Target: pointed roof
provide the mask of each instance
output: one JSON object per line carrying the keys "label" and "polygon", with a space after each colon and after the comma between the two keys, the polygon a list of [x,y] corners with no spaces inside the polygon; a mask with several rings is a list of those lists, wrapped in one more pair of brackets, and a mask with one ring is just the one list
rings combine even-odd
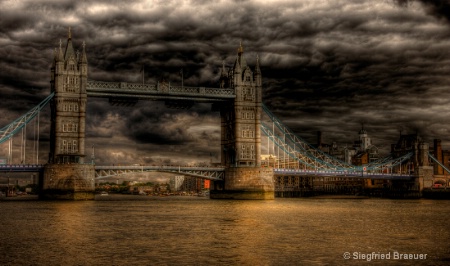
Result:
{"label": "pointed roof", "polygon": [[223,60],[222,64],[221,77],[226,77],[227,75],[227,73],[225,69],[225,63]]}
{"label": "pointed roof", "polygon": [[85,50],[85,44],[84,40],[82,45],[83,49],[82,52],[79,62],[82,63],[87,63],[87,58]]}
{"label": "pointed roof", "polygon": [[66,60],[70,57],[73,56],[74,58],[75,54],[74,49],[72,44],[70,26],[69,28],[68,35],[68,39],[64,55],[64,60]]}
{"label": "pointed roof", "polygon": [[59,44],[59,49],[58,54],[56,60],[59,61],[63,61],[64,59],[63,53],[62,50],[62,43],[61,38]]}
{"label": "pointed roof", "polygon": [[261,72],[259,64],[259,57],[257,54],[256,59],[255,74],[255,75],[259,74],[260,76]]}
{"label": "pointed roof", "polygon": [[236,73],[237,67],[241,68],[239,69],[241,70],[245,70],[247,66],[247,64],[245,58],[241,55],[243,54],[243,50],[242,43],[240,43],[240,45],[238,49],[238,55],[235,62],[234,67]]}
{"label": "pointed roof", "polygon": [[56,63],[56,62],[58,59],[58,55],[57,48],[55,48],[54,51],[54,59],[52,63],[52,68],[55,67]]}

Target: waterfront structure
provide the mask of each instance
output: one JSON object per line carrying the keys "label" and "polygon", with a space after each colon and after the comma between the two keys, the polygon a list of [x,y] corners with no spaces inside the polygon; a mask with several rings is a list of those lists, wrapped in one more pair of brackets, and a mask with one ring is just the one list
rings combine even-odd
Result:
{"label": "waterfront structure", "polygon": [[273,173],[271,169],[261,167],[261,138],[262,76],[259,64],[259,57],[256,58],[256,65],[253,71],[247,64],[246,60],[243,55],[244,51],[240,44],[233,68],[226,72],[223,64],[220,80],[220,84],[222,88],[229,88],[234,90],[236,96],[233,102],[220,106],[221,122],[221,148],[222,152],[221,161],[225,168],[225,175],[224,182],[214,181],[210,197],[215,198],[254,199],[274,199],[273,180]]}
{"label": "waterfront structure", "polygon": [[236,60],[232,69],[227,73],[223,64],[219,88],[205,88],[171,87],[170,84],[162,83],[155,86],[144,84],[135,84],[88,81],[87,57],[84,42],[81,55],[74,52],[70,29],[65,51],[61,46],[55,52],[51,73],[51,90],[54,96],[51,100],[51,130],[49,162],[45,167],[41,185],[41,198],[68,199],[94,199],[94,164],[85,164],[85,118],[87,95],[108,98],[113,105],[118,103],[131,105],[140,99],[165,100],[168,107],[181,108],[189,108],[196,102],[212,102],[214,110],[219,111],[221,116],[221,131],[222,163],[225,167],[225,178],[213,182],[211,198],[256,199],[273,199],[273,173],[271,169],[261,168],[261,142],[260,123],[262,99],[262,79],[258,58],[253,72],[247,64],[243,54],[243,46],[239,46]]}
{"label": "waterfront structure", "polygon": [[84,42],[81,54],[75,52],[73,47],[70,29],[67,42],[64,52],[62,46],[61,40],[59,49],[55,49],[53,63],[51,69],[51,92],[55,94],[50,103],[51,111],[50,151],[48,164],[45,166],[41,184],[41,198],[46,199],[93,199],[95,187],[94,176],[94,165],[90,164],[84,164],[85,154],[85,127],[87,96],[86,90],[88,69],[86,52]]}

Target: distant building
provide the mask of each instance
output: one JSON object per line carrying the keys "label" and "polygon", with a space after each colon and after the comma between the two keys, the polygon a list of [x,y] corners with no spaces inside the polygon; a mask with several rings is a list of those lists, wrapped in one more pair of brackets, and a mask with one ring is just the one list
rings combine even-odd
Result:
{"label": "distant building", "polygon": [[353,165],[361,165],[373,162],[379,159],[379,157],[378,148],[374,145],[372,143],[371,139],[368,135],[366,130],[363,127],[359,132],[359,140],[355,141],[354,143],[354,147],[355,153],[353,156],[351,161]]}
{"label": "distant building", "polygon": [[349,147],[345,147],[344,150],[344,160],[342,160],[349,164],[352,164],[352,158],[356,155],[357,151],[357,150],[352,147],[348,148]]}
{"label": "distant building", "polygon": [[177,176],[170,177],[170,182],[169,180],[170,187],[172,191],[180,191],[182,187],[183,183],[185,179],[185,176],[181,175],[177,175]]}
{"label": "distant building", "polygon": [[345,161],[345,148],[343,147],[339,147],[335,141],[331,144],[327,144],[323,142],[322,136],[322,132],[318,130],[317,135],[317,143],[316,148],[342,161]]}
{"label": "distant building", "polygon": [[[433,151],[432,152],[433,155],[445,168],[450,169],[450,151],[446,150],[443,150],[441,144],[441,140],[439,139],[434,139]],[[433,162],[434,170],[434,175],[450,175],[442,166],[438,164]]]}
{"label": "distant building", "polygon": [[322,133],[319,131],[317,134],[317,143],[316,147],[320,150],[336,158],[349,164],[358,165],[366,164],[375,161],[379,159],[379,155],[378,148],[374,145],[372,143],[371,139],[368,135],[366,130],[363,127],[359,132],[359,139],[355,141],[351,147],[346,146],[342,147],[338,146],[336,142],[334,142],[330,145],[322,142]]}
{"label": "distant building", "polygon": [[195,177],[178,175],[179,176],[174,176],[170,178],[170,185],[171,191],[175,192],[176,191],[184,191],[189,192],[194,191],[198,192],[210,188],[210,181],[205,179]]}
{"label": "distant building", "polygon": [[261,166],[263,167],[267,166],[268,167],[276,167],[277,163],[277,156],[276,156],[272,154],[264,154],[262,155],[261,156]]}

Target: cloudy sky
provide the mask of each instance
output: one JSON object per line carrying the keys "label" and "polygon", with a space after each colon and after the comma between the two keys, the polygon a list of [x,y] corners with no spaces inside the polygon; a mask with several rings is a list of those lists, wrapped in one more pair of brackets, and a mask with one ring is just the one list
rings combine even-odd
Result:
{"label": "cloudy sky", "polygon": [[[448,1],[353,0],[221,1],[143,1],[1,0],[0,5],[0,128],[8,124],[46,97],[50,91],[50,70],[54,48],[59,46],[59,39],[66,43],[68,27],[72,29],[74,48],[79,50],[85,40],[89,67],[89,80],[141,82],[140,67],[145,64],[145,79],[148,84],[164,79],[180,85],[179,69],[184,68],[185,86],[217,86],[222,60],[227,68],[232,66],[241,41],[248,64],[254,66],[258,53],[263,77],[263,101],[287,126],[312,143],[316,143],[316,131],[323,131],[324,142],[348,145],[357,139],[362,123],[376,145],[386,152],[401,134],[419,133],[424,140],[441,139],[445,148],[450,149],[450,5]],[[167,109],[162,101],[139,102],[135,107],[111,107],[105,99],[89,98],[87,117],[87,142],[88,158],[93,144],[98,164],[117,163],[189,163],[219,161],[220,143],[219,114],[210,111],[210,104],[199,104],[187,111]],[[47,160],[49,127],[49,107],[41,116],[41,163]],[[13,140],[16,148],[14,157],[18,159],[20,138]],[[0,144],[0,157],[6,156],[7,144]],[[33,140],[33,133],[29,126],[28,139]]]}

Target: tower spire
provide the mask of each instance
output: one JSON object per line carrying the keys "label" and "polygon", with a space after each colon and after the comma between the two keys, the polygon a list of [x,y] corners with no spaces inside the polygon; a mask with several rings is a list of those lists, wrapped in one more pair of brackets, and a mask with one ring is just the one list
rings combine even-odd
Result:
{"label": "tower spire", "polygon": [[85,48],[85,41],[83,41],[82,46],[82,51],[80,59],[81,64],[82,63],[87,63],[87,58]]}
{"label": "tower spire", "polygon": [[240,45],[238,49],[238,53],[240,56],[243,52],[242,41],[240,41]]}
{"label": "tower spire", "polygon": [[259,56],[257,53],[256,58],[256,63],[255,70],[255,74],[261,74],[259,63]]}
{"label": "tower spire", "polygon": [[222,67],[221,74],[222,76],[226,76],[227,75],[225,69],[225,63],[226,62],[222,61]]}
{"label": "tower spire", "polygon": [[59,43],[59,50],[57,58],[57,61],[63,61],[64,58],[62,50],[62,41],[60,38]]}
{"label": "tower spire", "polygon": [[68,39],[71,39],[71,28],[69,25],[68,32]]}

